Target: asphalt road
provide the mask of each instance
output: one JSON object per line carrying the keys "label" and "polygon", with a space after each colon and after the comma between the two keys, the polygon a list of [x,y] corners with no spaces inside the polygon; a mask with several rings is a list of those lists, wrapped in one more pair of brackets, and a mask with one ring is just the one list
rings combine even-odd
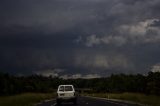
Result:
{"label": "asphalt road", "polygon": [[[77,105],[75,105],[71,103],[63,103],[59,106],[138,106],[140,105],[134,104],[132,104],[121,102],[108,100],[95,98],[87,97],[78,97],[77,101]],[[36,105],[38,106],[57,106],[56,101],[54,100],[50,101],[46,101],[39,104]]]}
{"label": "asphalt road", "polygon": [[[59,106],[139,106],[141,105],[135,104],[127,103],[115,101],[108,100],[95,98],[89,97],[78,97],[77,104],[77,105],[72,104],[74,103],[63,103]],[[56,101],[54,100],[50,100],[52,101],[46,101],[39,104],[36,105],[38,106],[57,106]]]}

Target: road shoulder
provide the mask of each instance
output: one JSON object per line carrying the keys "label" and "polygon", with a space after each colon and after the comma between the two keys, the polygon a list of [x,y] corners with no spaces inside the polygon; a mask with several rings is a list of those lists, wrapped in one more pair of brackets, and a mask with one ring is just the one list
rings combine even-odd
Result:
{"label": "road shoulder", "polygon": [[143,106],[149,106],[144,104],[143,104],[130,101],[123,100],[115,99],[111,99],[98,97],[88,96],[83,96],[86,97],[95,99],[106,100],[111,103],[118,104],[123,103],[136,105]]}

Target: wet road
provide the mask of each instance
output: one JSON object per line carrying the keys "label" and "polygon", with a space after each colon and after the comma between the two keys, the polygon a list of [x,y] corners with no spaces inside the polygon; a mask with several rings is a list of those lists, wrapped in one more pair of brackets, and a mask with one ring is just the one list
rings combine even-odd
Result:
{"label": "wet road", "polygon": [[[114,101],[103,99],[88,97],[78,97],[77,101],[77,105],[75,105],[72,103],[63,103],[59,106],[140,106],[136,104],[131,104],[122,102]],[[56,101],[57,100],[53,100],[51,101],[46,101],[37,105],[38,106],[57,106]]]}

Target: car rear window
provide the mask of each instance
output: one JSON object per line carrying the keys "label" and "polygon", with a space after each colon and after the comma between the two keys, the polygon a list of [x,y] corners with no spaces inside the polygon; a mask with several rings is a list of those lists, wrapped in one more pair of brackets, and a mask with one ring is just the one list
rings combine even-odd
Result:
{"label": "car rear window", "polygon": [[73,91],[73,90],[72,86],[65,86],[65,91]]}
{"label": "car rear window", "polygon": [[64,91],[64,86],[60,86],[59,91]]}
{"label": "car rear window", "polygon": [[60,86],[59,89],[59,91],[73,91],[73,87],[71,86]]}

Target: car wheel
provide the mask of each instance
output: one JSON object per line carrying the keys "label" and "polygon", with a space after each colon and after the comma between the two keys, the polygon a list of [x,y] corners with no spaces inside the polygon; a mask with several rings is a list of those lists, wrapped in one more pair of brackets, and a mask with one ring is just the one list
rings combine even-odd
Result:
{"label": "car wheel", "polygon": [[73,101],[74,105],[77,105],[77,99],[74,99]]}

